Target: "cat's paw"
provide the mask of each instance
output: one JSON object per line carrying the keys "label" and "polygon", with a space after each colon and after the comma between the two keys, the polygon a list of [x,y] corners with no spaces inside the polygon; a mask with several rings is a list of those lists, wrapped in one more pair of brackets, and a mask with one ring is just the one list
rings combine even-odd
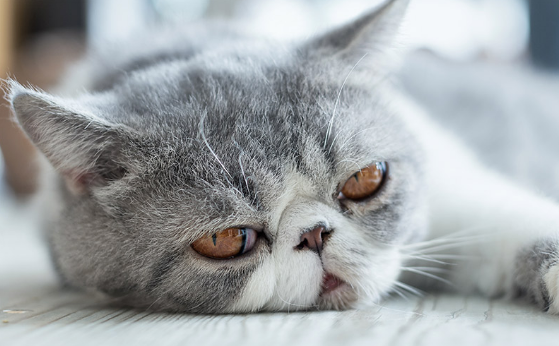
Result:
{"label": "cat's paw", "polygon": [[516,288],[516,294],[524,296],[549,313],[559,315],[559,240],[554,238],[544,238],[527,247],[522,250],[516,260],[516,269],[514,277]]}
{"label": "cat's paw", "polygon": [[552,314],[559,314],[559,265],[555,264],[549,268],[548,272],[543,276],[543,280],[546,288],[549,302],[548,303],[548,312]]}

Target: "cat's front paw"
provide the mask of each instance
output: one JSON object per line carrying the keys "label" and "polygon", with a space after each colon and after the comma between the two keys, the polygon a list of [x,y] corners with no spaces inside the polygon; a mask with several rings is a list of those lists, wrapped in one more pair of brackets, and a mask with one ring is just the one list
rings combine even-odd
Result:
{"label": "cat's front paw", "polygon": [[544,284],[547,291],[548,301],[548,312],[552,314],[559,314],[559,264],[554,264],[556,265],[551,266],[548,271],[543,277]]}
{"label": "cat's front paw", "polygon": [[548,239],[542,239],[529,246],[525,247],[519,254],[516,260],[515,280],[516,290],[520,295],[525,296],[544,310],[552,314],[559,315],[559,242],[556,238]]}

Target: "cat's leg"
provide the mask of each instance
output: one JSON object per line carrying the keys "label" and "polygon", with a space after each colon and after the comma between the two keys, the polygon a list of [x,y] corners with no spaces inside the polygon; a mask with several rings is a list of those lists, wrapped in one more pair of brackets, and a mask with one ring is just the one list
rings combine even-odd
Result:
{"label": "cat's leg", "polygon": [[559,207],[553,202],[517,187],[502,177],[479,167],[460,165],[462,172],[438,178],[446,182],[439,182],[430,197],[430,215],[432,238],[448,238],[447,249],[442,241],[440,249],[458,257],[452,266],[448,278],[455,286],[464,291],[477,291],[489,296],[494,296],[504,294],[510,297],[518,295],[527,296],[544,308],[559,314],[559,241]]}
{"label": "cat's leg", "polygon": [[404,100],[401,104],[407,122],[424,146],[426,154],[426,173],[429,192],[430,236],[432,243],[424,248],[427,252],[443,253],[455,264],[447,267],[450,271],[445,279],[460,290],[470,292],[476,291],[489,296],[503,295],[512,296],[523,295],[531,298],[543,308],[559,314],[559,204],[523,189],[496,173],[482,166],[456,139],[434,124],[417,108]]}

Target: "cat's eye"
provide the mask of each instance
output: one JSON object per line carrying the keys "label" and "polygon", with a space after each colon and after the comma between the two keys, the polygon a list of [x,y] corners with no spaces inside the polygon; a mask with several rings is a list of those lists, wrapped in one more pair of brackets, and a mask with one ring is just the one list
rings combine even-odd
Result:
{"label": "cat's eye", "polygon": [[198,239],[191,244],[192,248],[201,255],[211,258],[218,259],[229,259],[247,252],[251,250],[254,246],[258,235],[256,231],[250,228],[228,228],[228,229],[204,236]]}
{"label": "cat's eye", "polygon": [[377,192],[383,184],[387,170],[387,166],[386,162],[375,162],[375,163],[362,169],[351,176],[345,183],[340,191],[338,199],[348,199],[358,201],[371,196]]}

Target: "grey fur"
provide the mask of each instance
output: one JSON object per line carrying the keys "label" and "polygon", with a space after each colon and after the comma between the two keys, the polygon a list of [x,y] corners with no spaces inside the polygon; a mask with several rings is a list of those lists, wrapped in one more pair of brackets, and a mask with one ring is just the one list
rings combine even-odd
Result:
{"label": "grey fur", "polygon": [[[421,185],[420,152],[378,89],[362,82],[380,76],[380,70],[363,68],[382,65],[381,53],[394,34],[407,1],[391,1],[352,24],[303,44],[284,46],[235,34],[220,36],[224,28],[210,25],[186,35],[181,31],[152,45],[141,42],[150,49],[132,49],[125,56],[99,55],[81,67],[90,72],[85,82],[91,92],[70,100],[27,89],[11,82],[11,101],[19,123],[64,179],[78,185],[73,194],[61,183],[62,211],[52,224],[49,236],[54,259],[61,275],[71,285],[93,289],[121,298],[128,304],[166,310],[213,313],[225,311],[238,300],[252,273],[280,249],[276,246],[312,224],[291,231],[288,209],[279,224],[270,223],[294,172],[309,181],[309,197],[362,232],[360,243],[350,244],[350,251],[366,255],[339,260],[358,269],[371,264],[379,254],[371,254],[365,247],[396,246],[424,233],[423,224],[415,220],[421,199],[417,192]],[[254,251],[229,261],[210,260],[195,253],[188,245],[200,236],[234,226],[250,226],[263,231]],[[342,206],[336,198],[340,186],[356,171],[376,161],[388,161],[393,172],[382,193],[371,201]],[[345,307],[350,301],[327,305],[317,296],[312,299],[326,307]],[[333,238],[343,239],[343,229],[334,229]],[[330,240],[324,256],[336,245]],[[313,261],[312,255],[300,254]],[[111,56],[111,65],[104,57]]]}
{"label": "grey fur", "polygon": [[[73,98],[56,97],[10,82],[10,99],[19,123],[58,173],[57,188],[62,210],[54,215],[48,234],[54,261],[63,279],[71,285],[104,292],[129,305],[153,309],[208,313],[350,307],[367,300],[374,302],[391,290],[403,263],[398,255],[402,245],[422,239],[426,233],[423,152],[390,102],[390,83],[387,79],[391,44],[408,1],[392,0],[354,22],[308,41],[289,45],[255,39],[219,23],[155,33],[131,43],[123,53],[113,49],[94,54],[78,67],[88,92]],[[465,109],[463,116],[446,117],[455,107],[440,100],[483,99],[487,95],[465,84],[456,90],[446,87],[444,78],[425,78],[425,70],[432,76],[449,74],[440,64],[412,61],[401,75],[405,88],[418,98],[447,127],[461,130],[470,119],[471,109]],[[546,239],[517,255],[515,289],[546,307],[548,298],[542,278],[556,257],[556,243]],[[189,245],[201,236],[241,225],[261,231],[254,250],[231,260],[214,260],[199,255]],[[378,194],[362,202],[340,201],[336,198],[344,182],[357,171],[377,161],[388,161],[389,177]],[[302,232],[321,224],[330,232],[322,254],[297,249]],[[320,285],[327,268],[347,281],[351,288],[330,301],[320,296]],[[499,153],[484,150],[483,139],[467,131],[457,131],[490,162]],[[491,115],[495,109],[481,102],[472,102]],[[506,160],[498,167],[515,176]],[[502,127],[504,118],[486,122]],[[418,80],[432,85],[413,84]]]}
{"label": "grey fur", "polygon": [[516,268],[515,283],[518,289],[518,296],[526,297],[530,299],[543,309],[548,311],[550,304],[550,297],[544,282],[543,277],[551,267],[559,262],[559,255],[557,251],[559,244],[557,240],[547,239],[543,239],[524,249],[518,254]]}

